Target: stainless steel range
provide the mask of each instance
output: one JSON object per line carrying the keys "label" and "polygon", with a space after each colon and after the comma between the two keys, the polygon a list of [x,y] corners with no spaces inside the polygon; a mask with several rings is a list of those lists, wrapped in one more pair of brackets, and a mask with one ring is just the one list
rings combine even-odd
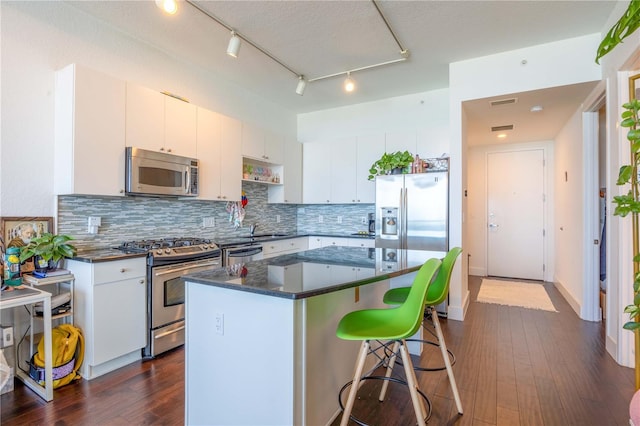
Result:
{"label": "stainless steel range", "polygon": [[161,353],[185,343],[185,323],[184,319],[185,287],[180,277],[187,274],[222,267],[221,250],[216,244],[207,239],[195,238],[175,238],[169,239],[132,241],[121,244],[118,248],[125,251],[147,252],[147,322],[148,328],[147,345],[143,350],[143,357],[151,358]]}

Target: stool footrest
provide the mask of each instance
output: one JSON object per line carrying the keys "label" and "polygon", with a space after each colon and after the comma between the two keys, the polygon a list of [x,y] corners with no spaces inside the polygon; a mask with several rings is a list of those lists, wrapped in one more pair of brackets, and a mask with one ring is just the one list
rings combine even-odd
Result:
{"label": "stool footrest", "polygon": [[[404,380],[393,377],[377,376],[365,376],[360,378],[360,381],[373,380],[378,380],[387,381],[403,385],[408,386],[408,383]],[[428,422],[432,414],[432,404],[429,398],[418,388],[416,388],[417,391],[422,398],[426,401],[427,407],[427,414],[424,419],[425,423]],[[353,382],[353,379],[344,385],[341,389],[339,393],[338,400],[340,408],[344,413],[344,405],[342,401],[342,396],[343,392],[351,386]],[[352,414],[350,414],[349,419],[361,426],[368,426],[368,424],[356,417]]]}

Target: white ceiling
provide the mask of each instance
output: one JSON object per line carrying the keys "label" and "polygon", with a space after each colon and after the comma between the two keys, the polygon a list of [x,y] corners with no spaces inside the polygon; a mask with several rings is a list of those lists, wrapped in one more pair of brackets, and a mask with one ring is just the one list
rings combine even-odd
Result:
{"label": "white ceiling", "polygon": [[[72,1],[74,6],[182,61],[190,63],[244,87],[296,113],[309,112],[448,87],[448,63],[573,37],[600,32],[616,3],[611,1],[378,1],[379,6],[403,46],[411,52],[407,61],[352,74],[357,84],[357,91],[347,95],[342,89],[343,76],[309,83],[303,97],[295,93],[297,76],[244,42],[237,60],[225,55],[230,32],[188,3],[180,1],[178,12],[172,16],[162,13],[152,1]],[[192,0],[200,7],[215,16],[277,58],[293,71],[309,79],[401,58],[400,49],[371,2],[367,0],[345,1],[214,1]],[[576,87],[542,91],[518,96],[520,100],[516,105],[526,112],[526,119],[515,109],[489,110],[487,101],[467,102],[470,138],[475,142],[496,139],[485,130],[490,126],[517,123],[509,141],[550,139],[576,108],[594,85],[582,85]],[[532,122],[525,99],[545,105],[545,110]]]}

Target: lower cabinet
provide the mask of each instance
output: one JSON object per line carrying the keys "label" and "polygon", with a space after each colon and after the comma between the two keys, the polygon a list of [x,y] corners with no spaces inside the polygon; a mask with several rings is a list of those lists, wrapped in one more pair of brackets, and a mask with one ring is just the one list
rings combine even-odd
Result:
{"label": "lower cabinet", "polygon": [[73,320],[82,329],[85,341],[85,356],[80,372],[85,379],[91,379],[126,365],[141,358],[141,349],[146,346],[146,265],[144,257],[97,263],[89,263],[71,260],[67,262],[67,268],[71,270],[76,278],[75,294],[76,312]]}
{"label": "lower cabinet", "polygon": [[308,237],[301,237],[299,238],[294,238],[267,242],[262,244],[263,250],[263,257],[268,258],[277,256],[306,250],[308,247]]}
{"label": "lower cabinet", "polygon": [[312,249],[330,246],[358,247],[375,248],[375,240],[370,238],[358,238],[336,237],[309,236],[308,248]]}

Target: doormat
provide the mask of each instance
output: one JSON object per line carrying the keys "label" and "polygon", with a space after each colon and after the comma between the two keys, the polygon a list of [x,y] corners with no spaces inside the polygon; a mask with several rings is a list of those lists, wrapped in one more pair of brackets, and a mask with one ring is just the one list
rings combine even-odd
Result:
{"label": "doormat", "polygon": [[498,280],[488,279],[482,279],[480,290],[477,299],[478,302],[511,306],[516,306],[530,309],[534,309],[557,312],[554,306],[542,284],[528,283]]}

